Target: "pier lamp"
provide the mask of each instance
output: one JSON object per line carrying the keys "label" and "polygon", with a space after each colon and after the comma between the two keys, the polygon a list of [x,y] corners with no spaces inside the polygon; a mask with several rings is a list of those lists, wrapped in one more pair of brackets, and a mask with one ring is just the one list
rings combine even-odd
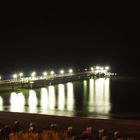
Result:
{"label": "pier lamp", "polygon": [[17,74],[13,74],[12,78],[13,76],[13,79],[15,79],[19,76]]}
{"label": "pier lamp", "polygon": [[54,75],[54,71],[51,71],[50,74],[53,75]]}
{"label": "pier lamp", "polygon": [[22,72],[20,74],[19,72],[20,79],[23,75],[23,73]]}
{"label": "pier lamp", "polygon": [[91,71],[95,70],[93,69],[95,68],[91,67]]}
{"label": "pier lamp", "polygon": [[100,67],[100,72],[103,73],[104,72],[104,68],[102,67]]}
{"label": "pier lamp", "polygon": [[64,74],[64,70],[60,70],[60,74]]}
{"label": "pier lamp", "polygon": [[69,72],[70,74],[74,72],[73,71],[72,69],[69,69]]}
{"label": "pier lamp", "polygon": [[105,70],[109,70],[109,67],[107,66],[106,65]]}
{"label": "pier lamp", "polygon": [[103,70],[105,69],[102,67],[100,67],[101,72]]}
{"label": "pier lamp", "polygon": [[47,76],[47,72],[43,72],[43,76]]}
{"label": "pier lamp", "polygon": [[96,66],[96,70],[99,70],[101,68],[98,66]]}
{"label": "pier lamp", "polygon": [[37,72],[32,72],[31,75],[31,77],[35,77],[36,73]]}

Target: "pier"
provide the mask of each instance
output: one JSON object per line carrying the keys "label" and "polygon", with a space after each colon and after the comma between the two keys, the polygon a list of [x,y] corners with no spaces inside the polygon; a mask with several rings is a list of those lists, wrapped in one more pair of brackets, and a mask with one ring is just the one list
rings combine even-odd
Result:
{"label": "pier", "polygon": [[31,88],[42,87],[48,85],[60,83],[71,82],[73,81],[84,80],[92,78],[109,78],[116,75],[117,74],[109,72],[109,68],[107,67],[98,67],[94,68],[92,66],[90,70],[85,69],[83,72],[73,72],[73,70],[71,69],[69,69],[68,73],[64,73],[64,70],[60,70],[60,72],[59,74],[55,74],[52,70],[48,76],[47,72],[44,72],[42,76],[36,76],[36,72],[32,72],[30,77],[24,77],[23,74],[24,73],[14,74],[12,79],[4,80],[0,80],[0,88],[3,87],[10,87],[14,88],[14,87]]}

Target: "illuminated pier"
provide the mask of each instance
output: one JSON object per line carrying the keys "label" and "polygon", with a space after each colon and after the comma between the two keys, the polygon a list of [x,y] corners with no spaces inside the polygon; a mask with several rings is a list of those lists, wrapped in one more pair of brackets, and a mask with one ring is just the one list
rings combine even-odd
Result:
{"label": "illuminated pier", "polygon": [[93,78],[99,78],[101,77],[108,78],[112,76],[116,75],[116,74],[109,72],[109,67],[103,67],[95,66],[97,67],[92,67],[89,69],[84,69],[84,71],[76,72],[75,72],[71,69],[68,70],[68,72],[65,72],[62,68],[59,73],[55,73],[54,71],[50,71],[49,73],[45,71],[41,76],[37,76],[36,72],[35,71],[31,73],[32,74],[28,77],[24,76],[24,74],[23,73],[15,74],[12,75],[12,79],[4,80],[3,81],[1,77],[0,83],[0,87],[7,86],[15,87],[16,86],[26,87],[30,88],[37,87],[41,87],[47,85],[59,83],[62,83],[75,81],[88,79]]}

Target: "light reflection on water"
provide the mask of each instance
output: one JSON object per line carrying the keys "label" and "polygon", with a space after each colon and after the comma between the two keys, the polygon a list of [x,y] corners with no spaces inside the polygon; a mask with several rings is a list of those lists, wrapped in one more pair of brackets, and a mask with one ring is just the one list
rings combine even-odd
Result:
{"label": "light reflection on water", "polygon": [[72,111],[74,107],[74,94],[73,85],[70,81],[68,84],[67,82],[67,110]]}
{"label": "light reflection on water", "polygon": [[3,110],[3,99],[0,95],[0,110]]}
{"label": "light reflection on water", "polygon": [[60,110],[64,110],[65,106],[65,92],[64,85],[63,84],[59,84],[58,87],[58,109]]}
{"label": "light reflection on water", "polygon": [[49,93],[49,103],[48,101],[49,105],[49,109],[53,110],[55,108],[56,102],[55,91],[55,87],[54,86],[50,86],[48,87]]}
{"label": "light reflection on water", "polygon": [[[105,79],[106,78],[99,78],[97,79],[92,79],[81,81],[79,86],[78,87],[76,86],[76,82],[69,82],[65,84],[52,85],[41,88],[39,93],[34,90],[29,90],[28,95],[28,96],[25,100],[25,96],[24,93],[20,92],[21,93],[12,92],[10,96],[10,104],[9,111],[19,112],[38,113],[42,114],[59,115],[71,116],[75,115],[76,111],[81,113],[83,112],[82,107],[88,113],[105,114],[109,113],[110,109],[110,82],[109,78]],[[76,100],[78,103],[79,99],[83,101],[81,101],[82,103],[80,108],[79,106],[79,110],[76,110],[75,106]],[[2,108],[3,101],[2,97],[0,97],[0,110],[4,110]],[[76,88],[80,88],[84,91],[78,93],[77,92]],[[79,97],[78,96],[82,96],[84,98],[75,99]]]}
{"label": "light reflection on water", "polygon": [[47,109],[48,105],[48,90],[45,88],[41,88],[41,92],[40,105],[42,109]]}
{"label": "light reflection on water", "polygon": [[1,96],[0,97],[0,106],[4,105],[3,104],[3,100]]}
{"label": "light reflection on water", "polygon": [[24,112],[25,100],[25,98],[22,92],[18,93],[14,92],[12,92],[10,96],[10,111],[18,112],[16,111],[20,112]]}

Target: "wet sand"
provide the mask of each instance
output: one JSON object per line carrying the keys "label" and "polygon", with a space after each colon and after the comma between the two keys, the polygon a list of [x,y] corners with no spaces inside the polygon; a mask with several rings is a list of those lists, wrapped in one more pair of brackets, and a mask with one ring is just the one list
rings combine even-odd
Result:
{"label": "wet sand", "polygon": [[116,130],[120,130],[124,135],[136,137],[138,139],[140,139],[140,120],[134,120],[116,119],[96,119],[92,118],[76,117],[64,117],[56,116],[44,115],[36,114],[20,113],[2,112],[0,112],[0,124],[2,125],[6,124],[13,123],[13,121],[18,120],[21,124],[22,127],[23,125],[23,129],[27,129],[30,122],[35,122],[38,127],[41,131],[41,129],[49,128],[50,124],[53,123],[57,123],[59,127],[59,129],[64,129],[68,126],[73,126],[75,130],[80,132],[81,131],[85,128],[89,126],[91,126],[96,129],[104,128],[104,129],[111,134],[112,133]]}

